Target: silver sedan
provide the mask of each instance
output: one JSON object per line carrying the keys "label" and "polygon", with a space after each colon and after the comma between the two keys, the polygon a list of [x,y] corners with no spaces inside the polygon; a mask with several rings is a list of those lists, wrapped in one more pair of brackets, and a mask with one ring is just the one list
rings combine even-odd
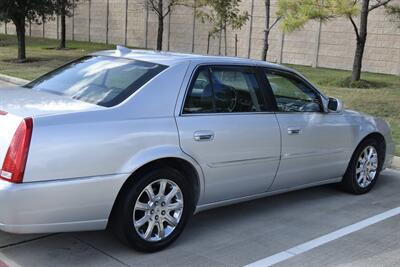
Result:
{"label": "silver sedan", "polygon": [[203,210],[307,187],[337,182],[347,191],[356,194],[366,193],[373,188],[382,170],[390,165],[394,154],[394,144],[389,127],[383,120],[343,108],[341,100],[326,96],[299,73],[279,65],[253,60],[131,50],[119,46],[115,51],[103,51],[78,59],[47,74],[22,87],[0,90],[0,230],[16,233],[34,233],[112,229],[118,238],[138,250],[155,251],[165,248],[179,236],[192,214]]}

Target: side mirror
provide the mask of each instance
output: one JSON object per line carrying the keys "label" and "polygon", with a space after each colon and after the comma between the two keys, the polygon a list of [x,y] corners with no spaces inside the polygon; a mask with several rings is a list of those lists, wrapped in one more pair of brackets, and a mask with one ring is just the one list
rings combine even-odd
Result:
{"label": "side mirror", "polygon": [[328,104],[327,107],[328,112],[335,112],[339,113],[343,111],[343,102],[340,100],[336,98],[329,98]]}

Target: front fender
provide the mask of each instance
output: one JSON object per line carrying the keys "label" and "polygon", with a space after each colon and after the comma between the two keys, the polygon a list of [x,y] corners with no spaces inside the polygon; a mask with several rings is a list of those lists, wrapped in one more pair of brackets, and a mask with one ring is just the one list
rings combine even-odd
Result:
{"label": "front fender", "polygon": [[390,167],[394,156],[395,150],[395,144],[392,137],[391,130],[390,126],[383,119],[374,117],[369,115],[349,110],[345,111],[353,121],[354,123],[358,125],[358,131],[354,149],[355,150],[358,145],[369,135],[378,133],[378,134],[382,135],[385,141],[386,149],[385,157],[385,161],[383,165],[383,169]]}

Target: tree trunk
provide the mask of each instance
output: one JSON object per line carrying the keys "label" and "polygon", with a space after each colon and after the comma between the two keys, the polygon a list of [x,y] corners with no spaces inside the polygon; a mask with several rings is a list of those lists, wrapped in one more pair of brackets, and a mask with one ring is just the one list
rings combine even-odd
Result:
{"label": "tree trunk", "polygon": [[25,17],[23,18],[18,18],[18,19],[13,21],[15,25],[16,29],[18,44],[18,56],[17,60],[23,62],[25,59],[26,61],[26,55],[25,36]]}
{"label": "tree trunk", "polygon": [[163,0],[159,0],[158,3],[158,9],[160,13],[158,15],[158,27],[157,44],[157,50],[161,51],[162,49],[163,38],[164,24],[163,9]]}
{"label": "tree trunk", "polygon": [[207,44],[207,56],[209,54],[210,48],[210,42],[211,34],[209,31],[208,35]]}
{"label": "tree trunk", "polygon": [[262,60],[265,61],[267,60],[267,56],[269,47],[269,42],[270,24],[270,0],[265,0],[265,21],[264,40],[264,44],[262,54]]}
{"label": "tree trunk", "polygon": [[65,7],[62,7],[61,14],[61,36],[59,45],[59,49],[65,49],[66,47],[66,22]]}
{"label": "tree trunk", "polygon": [[225,23],[224,30],[224,55],[227,56],[227,31],[226,27],[227,27]]}
{"label": "tree trunk", "polygon": [[369,10],[369,4],[370,0],[363,0],[362,5],[360,16],[360,23],[359,32],[357,36],[357,42],[352,72],[351,82],[359,81],[361,77],[362,65],[363,58],[365,46],[367,39],[367,31]]}

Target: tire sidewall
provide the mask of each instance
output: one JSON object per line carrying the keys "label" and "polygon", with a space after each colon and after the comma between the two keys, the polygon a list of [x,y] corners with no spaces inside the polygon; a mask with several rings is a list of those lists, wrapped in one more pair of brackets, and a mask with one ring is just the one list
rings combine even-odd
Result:
{"label": "tire sidewall", "polygon": [[[118,229],[123,236],[125,242],[136,249],[145,252],[153,252],[161,250],[169,245],[179,237],[193,211],[193,195],[187,182],[183,176],[176,170],[169,168],[163,168],[161,169],[153,170],[142,176],[137,179],[126,193],[121,200],[121,204],[116,219],[119,222],[116,227],[123,227]],[[154,242],[147,241],[141,238],[134,227],[133,216],[134,207],[137,200],[144,188],[153,182],[160,179],[169,179],[178,185],[183,195],[184,205],[182,215],[180,220],[174,231],[169,236],[162,240]]]}
{"label": "tire sidewall", "polygon": [[[363,194],[369,192],[373,188],[377,181],[380,175],[381,169],[382,169],[384,156],[383,155],[383,149],[379,144],[377,140],[370,138],[372,139],[367,139],[362,142],[357,148],[353,156],[350,164],[345,176],[346,181],[349,185],[354,193],[359,194]],[[359,158],[364,149],[369,146],[373,146],[376,150],[378,154],[378,167],[376,175],[374,179],[368,186],[364,188],[359,185],[357,181],[356,170]]]}

